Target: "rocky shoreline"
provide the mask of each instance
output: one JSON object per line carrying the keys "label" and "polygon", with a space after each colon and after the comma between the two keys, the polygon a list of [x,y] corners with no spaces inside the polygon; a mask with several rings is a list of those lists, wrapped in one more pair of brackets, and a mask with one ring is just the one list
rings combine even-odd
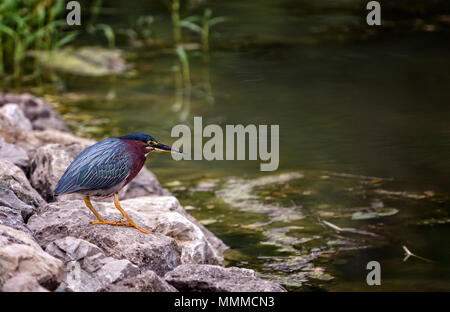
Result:
{"label": "rocky shoreline", "polygon": [[[223,267],[223,252],[228,248],[223,242],[185,211],[176,198],[161,186],[152,172],[144,168],[132,182],[121,191],[122,205],[138,224],[155,232],[150,236],[131,228],[102,225],[91,225],[93,216],[78,195],[69,195],[53,198],[53,190],[65,169],[82,150],[95,142],[72,135],[62,119],[45,100],[28,94],[0,93],[0,291],[258,291],[286,291],[279,284],[262,280],[252,270]],[[120,219],[120,213],[114,208],[112,200],[93,202],[101,215],[108,219]]]}

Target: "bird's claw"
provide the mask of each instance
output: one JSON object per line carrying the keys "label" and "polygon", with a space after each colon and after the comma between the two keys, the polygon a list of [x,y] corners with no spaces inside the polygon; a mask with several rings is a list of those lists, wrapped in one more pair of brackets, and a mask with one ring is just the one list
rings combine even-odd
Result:
{"label": "bird's claw", "polygon": [[103,221],[93,221],[92,223],[93,225],[98,224],[105,224],[119,226],[132,226],[129,223],[117,220],[111,221],[101,220]]}
{"label": "bird's claw", "polygon": [[117,226],[127,226],[132,227],[138,230],[143,233],[148,234],[152,234],[152,231],[148,231],[143,229],[139,227],[135,224],[133,223],[125,222],[117,220],[111,221],[101,220],[103,221],[93,221],[92,223],[93,225],[100,224],[105,224]]}

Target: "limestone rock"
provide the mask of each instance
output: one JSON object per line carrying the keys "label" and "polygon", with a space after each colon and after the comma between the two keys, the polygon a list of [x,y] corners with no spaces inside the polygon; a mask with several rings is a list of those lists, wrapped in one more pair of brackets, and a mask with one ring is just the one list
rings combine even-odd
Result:
{"label": "limestone rock", "polygon": [[65,146],[75,144],[79,144],[85,148],[96,143],[96,141],[90,139],[78,137],[70,133],[57,130],[53,129],[47,129],[45,130],[37,130],[33,131],[33,135],[40,141],[41,146],[48,144],[59,144]]}
{"label": "limestone rock", "polygon": [[94,271],[100,268],[96,266],[92,266],[92,258],[97,259],[99,254],[103,253],[99,247],[84,240],[69,236],[63,237],[65,238],[55,240],[51,243],[47,245],[45,251],[66,263],[74,261],[80,262],[81,266],[86,269],[90,271]]}
{"label": "limestone rock", "polygon": [[[136,222],[143,224],[148,228],[154,231],[165,235],[171,237],[176,240],[178,244],[182,248],[181,263],[196,263],[221,264],[223,260],[223,252],[226,247],[217,237],[213,242],[210,236],[206,235],[204,227],[198,223],[192,221],[193,218],[189,218],[188,215],[175,197],[171,196],[148,196],[129,199],[122,201],[122,206],[129,214],[134,216]],[[104,206],[106,212],[110,214],[118,214],[112,204]],[[218,245],[222,246],[219,248],[215,247]]]}
{"label": "limestone rock", "polygon": [[44,252],[39,245],[35,242],[25,233],[0,224],[0,283],[3,291],[43,291],[56,289],[62,279],[63,269],[63,263],[57,259]]}
{"label": "limestone rock", "polygon": [[0,225],[2,225],[10,227],[14,229],[22,231],[28,234],[29,234],[31,238],[34,234],[29,230],[24,221],[24,219],[19,210],[17,209],[4,206],[0,206]]}
{"label": "limestone rock", "polygon": [[131,278],[126,279],[108,287],[102,290],[104,291],[121,292],[177,292],[176,288],[169,284],[163,279],[158,276],[157,274],[152,271],[146,271]]}
{"label": "limestone rock", "polygon": [[0,159],[5,159],[26,170],[27,170],[30,165],[30,162],[29,157],[25,150],[22,148],[13,144],[7,143],[4,139],[0,137]]}
{"label": "limestone rock", "polygon": [[14,103],[10,103],[0,107],[0,114],[6,117],[13,125],[22,129],[28,132],[32,131],[32,126],[31,122],[25,115],[18,105]]}
{"label": "limestone rock", "polygon": [[[13,182],[10,181],[10,178],[3,176],[2,180],[6,180],[9,184],[0,183],[0,224],[8,226],[25,232],[31,236],[33,235],[26,225],[25,223],[34,211],[36,207],[33,205],[27,204],[18,198],[14,191],[10,188],[12,185],[20,197],[23,192],[21,190],[17,191],[18,187],[14,184],[18,181],[22,183],[28,182],[22,178],[22,181],[16,179],[13,174]],[[17,170],[11,163],[10,170]],[[27,196],[23,196],[25,200],[30,198]],[[0,177],[2,177],[1,173]]]}
{"label": "limestone rock", "polygon": [[64,146],[59,144],[47,144],[37,149],[31,163],[31,183],[34,187],[48,201],[53,199],[53,192],[59,180],[67,168],[76,156],[83,151],[85,147],[79,144],[72,144],[68,146]]}
{"label": "limestone rock", "polygon": [[53,110],[48,102],[42,98],[35,97],[27,93],[23,94],[5,93],[0,93],[0,106],[10,103],[16,103],[20,107],[24,114],[31,122],[34,130],[54,129],[64,131],[68,131],[67,127],[61,117]]}
{"label": "limestone rock", "polygon": [[45,202],[39,194],[31,185],[24,173],[21,169],[9,161],[8,160],[0,159],[0,189],[4,190],[7,189],[11,190],[19,200],[32,207],[37,207],[41,205],[45,204]]}
{"label": "limestone rock", "polygon": [[170,192],[161,186],[155,175],[149,170],[147,168],[143,167],[136,177],[128,184],[126,189],[121,197],[125,199],[151,195],[170,195]]}
{"label": "limestone rock", "polygon": [[58,289],[64,291],[87,291],[91,292],[96,291],[175,291],[177,290],[159,277],[152,271],[146,271],[142,274],[140,269],[129,261],[125,259],[118,260],[112,257],[107,257],[99,247],[87,241],[73,237],[69,236],[54,241],[47,246],[46,251],[50,254],[61,260],[65,263],[67,268],[64,280]]}
{"label": "limestone rock", "polygon": [[[126,258],[140,267],[147,266],[159,274],[163,271],[172,269],[179,263],[198,263],[221,264],[223,258],[221,249],[217,249],[200,227],[188,219],[183,209],[177,200],[171,196],[146,196],[121,201],[121,206],[137,224],[156,233],[149,235],[143,234],[134,229],[130,228],[101,225],[92,226],[90,222],[96,219],[81,200],[63,201],[50,204],[29,219],[28,225],[41,245],[45,246],[53,240],[64,237],[69,235],[84,239],[100,247],[107,255],[121,259]],[[119,211],[114,207],[113,203],[93,202],[95,209],[107,220],[123,219]],[[170,260],[166,266],[162,263],[157,263],[163,259]],[[156,253],[155,258],[148,257],[148,253]],[[176,251],[181,251],[180,255],[176,257]],[[162,254],[158,254],[157,250],[161,250]],[[167,247],[174,248],[171,252]]]}
{"label": "limestone rock", "polygon": [[120,260],[112,259],[108,262],[96,273],[101,281],[106,284],[112,284],[123,279],[128,276],[133,276],[137,275],[140,271],[138,267],[129,261],[125,259]]}
{"label": "limestone rock", "polygon": [[[33,232],[39,244],[45,248],[49,243],[67,236],[71,236],[85,240],[99,247],[107,257],[113,257],[118,260],[126,259],[144,271],[149,269],[155,271],[158,275],[162,275],[171,270],[180,264],[181,249],[175,240],[159,233],[150,234],[144,234],[133,228],[120,226],[102,225],[94,225],[90,223],[96,219],[81,200],[73,200],[48,204],[30,218],[27,225]],[[95,209],[106,219],[111,220],[120,219],[120,213],[113,210],[111,202],[108,213],[105,208],[108,204],[100,202],[94,202]],[[136,223],[144,227],[148,225],[140,223],[140,219],[128,208],[127,201],[123,201],[122,205]]]}
{"label": "limestone rock", "polygon": [[179,266],[172,271],[168,272],[164,277],[165,280],[180,291],[203,292],[285,292],[286,290],[279,284],[263,280],[257,277],[253,270],[237,268],[235,267],[228,268],[212,265],[204,265],[184,264]]}
{"label": "limestone rock", "polygon": [[2,114],[0,114],[0,135],[7,143],[15,145],[22,148],[26,151],[31,151],[35,149],[40,143],[38,139],[34,136],[32,132],[25,131],[25,130],[18,126],[13,124],[10,119]]}

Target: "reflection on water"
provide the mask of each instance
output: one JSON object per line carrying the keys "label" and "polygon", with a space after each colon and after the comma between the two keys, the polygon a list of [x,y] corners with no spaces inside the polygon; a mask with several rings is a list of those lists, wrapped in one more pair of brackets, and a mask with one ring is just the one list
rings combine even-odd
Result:
{"label": "reflection on water", "polygon": [[[280,124],[280,171],[266,176],[259,172],[259,161],[173,161],[166,155],[152,155],[148,165],[188,208],[190,212],[232,247],[227,256],[228,264],[254,268],[267,277],[281,282],[292,290],[324,289],[329,290],[374,290],[365,283],[367,261],[378,260],[382,267],[382,290],[449,290],[449,256],[447,239],[449,232],[449,202],[448,197],[450,166],[449,93],[450,73],[443,69],[450,68],[448,33],[437,32],[372,33],[359,24],[358,9],[351,0],[343,11],[321,10],[322,6],[329,7],[333,2],[321,1],[316,5],[301,0],[303,6],[287,0],[276,6],[267,2],[211,2],[214,14],[232,17],[228,25],[218,25],[209,64],[195,51],[189,52],[191,86],[186,89],[179,60],[171,50],[139,49],[134,64],[137,75],[113,79],[69,78],[62,111],[77,132],[99,138],[138,131],[146,132],[165,142],[171,143],[170,132],[174,125],[182,123],[192,126],[194,116],[203,116],[203,124]],[[436,261],[430,264],[413,257],[403,262],[403,244],[419,255]],[[127,13],[134,13],[131,0]]]}

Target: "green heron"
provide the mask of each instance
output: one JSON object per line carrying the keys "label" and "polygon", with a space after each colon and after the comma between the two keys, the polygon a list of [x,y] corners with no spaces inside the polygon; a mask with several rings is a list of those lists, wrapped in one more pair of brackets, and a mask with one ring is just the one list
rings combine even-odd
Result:
{"label": "green heron", "polygon": [[[79,154],[66,170],[58,183],[54,192],[56,196],[65,194],[76,193],[83,194],[86,206],[92,211],[98,220],[91,223],[94,224],[106,224],[118,226],[128,226],[133,227],[144,233],[151,234],[152,232],[143,229],[137,226],[122,208],[119,202],[118,192],[133,179],[139,172],[145,163],[147,154],[152,151],[176,152],[183,153],[165,145],[160,143],[150,135],[142,133],[135,133],[125,136],[105,139],[87,148]],[[90,196],[105,198],[113,195],[116,208],[119,210],[128,222],[112,221],[105,221],[94,208],[90,200]]]}

